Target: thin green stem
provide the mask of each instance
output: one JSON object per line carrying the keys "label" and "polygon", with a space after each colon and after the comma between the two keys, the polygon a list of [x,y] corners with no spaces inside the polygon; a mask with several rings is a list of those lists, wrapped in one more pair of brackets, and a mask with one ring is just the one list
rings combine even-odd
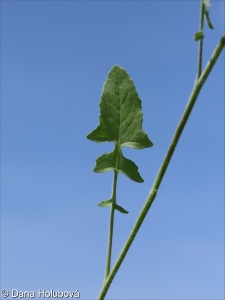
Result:
{"label": "thin green stem", "polygon": [[98,298],[99,300],[103,300],[116,274],[128,251],[135,237],[156,196],[159,187],[166,171],[175,149],[181,135],[190,115],[201,89],[209,75],[212,69],[219,57],[225,45],[225,34],[224,34],[214,51],[208,63],[197,82],[196,82],[187,104],[187,105],[178,125],[168,150],[162,164],[156,177],[146,201],[128,238],[116,262],[107,278],[104,283],[101,291]]}
{"label": "thin green stem", "polygon": [[[197,80],[200,76],[202,71],[202,63],[203,47],[203,40],[204,36],[199,40],[198,57],[198,65],[197,76]],[[201,2],[200,17],[199,32],[201,32],[203,33],[204,20],[205,6],[205,5],[203,0]]]}
{"label": "thin green stem", "polygon": [[112,194],[112,201],[110,217],[109,233],[108,246],[107,256],[106,265],[105,280],[106,280],[110,272],[111,264],[112,245],[113,235],[114,220],[114,216],[116,200],[116,189],[117,183],[118,171],[114,171],[113,189]]}

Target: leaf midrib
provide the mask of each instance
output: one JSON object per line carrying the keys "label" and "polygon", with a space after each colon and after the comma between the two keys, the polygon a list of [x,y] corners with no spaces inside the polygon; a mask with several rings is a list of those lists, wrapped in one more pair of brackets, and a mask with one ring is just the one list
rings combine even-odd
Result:
{"label": "leaf midrib", "polygon": [[[116,141],[115,149],[117,150],[116,165],[116,172],[119,172],[118,163],[120,153],[121,145],[121,117],[122,104],[121,103],[121,95],[120,88],[122,83],[119,83],[118,90],[119,88],[119,94],[118,92],[119,96],[119,135],[118,144]],[[119,149],[116,149],[117,148]]]}

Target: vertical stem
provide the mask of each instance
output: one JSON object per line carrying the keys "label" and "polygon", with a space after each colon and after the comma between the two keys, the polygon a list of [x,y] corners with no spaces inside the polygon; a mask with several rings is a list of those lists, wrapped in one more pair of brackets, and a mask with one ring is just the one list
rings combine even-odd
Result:
{"label": "vertical stem", "polygon": [[115,207],[116,201],[116,188],[118,173],[118,171],[114,171],[113,189],[112,194],[112,201],[110,217],[109,235],[108,245],[108,249],[107,256],[106,265],[105,280],[106,280],[110,272],[111,262],[112,244],[113,236],[114,216]]}
{"label": "vertical stem", "polygon": [[187,122],[201,89],[204,84],[217,60],[223,49],[225,45],[225,33],[221,39],[219,43],[215,49],[208,63],[194,87],[184,112],[181,118],[170,145],[162,164],[157,175],[153,184],[150,192],[133,228],[119,256],[110,273],[104,283],[99,295],[98,300],[103,300],[116,274],[137,234],[139,229],[141,226],[154,200],[168,166],[183,130]]}
{"label": "vertical stem", "polygon": [[[198,64],[197,77],[197,81],[200,76],[202,71],[202,62],[203,46],[203,41],[204,35],[199,41],[198,58]],[[204,19],[205,5],[203,0],[201,2],[200,18],[199,31],[200,32],[202,32],[203,34]]]}

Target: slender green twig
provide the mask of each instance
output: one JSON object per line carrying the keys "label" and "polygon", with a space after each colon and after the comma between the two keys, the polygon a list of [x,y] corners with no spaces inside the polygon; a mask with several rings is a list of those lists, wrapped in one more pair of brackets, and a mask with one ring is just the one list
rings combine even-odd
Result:
{"label": "slender green twig", "polygon": [[117,183],[118,171],[114,171],[113,189],[112,194],[112,201],[110,217],[109,234],[108,244],[108,248],[106,264],[105,281],[110,273],[111,261],[112,246],[113,234],[114,220],[114,216],[116,200],[116,189]]}
{"label": "slender green twig", "polygon": [[202,62],[203,46],[203,37],[204,39],[203,31],[204,21],[205,5],[203,0],[201,2],[200,17],[199,32],[202,32],[202,38],[199,39],[198,57],[198,65],[197,76],[197,80],[200,76],[202,71]]}
{"label": "slender green twig", "polygon": [[181,135],[190,115],[201,89],[209,75],[212,69],[219,57],[225,45],[225,33],[216,47],[207,65],[199,78],[195,84],[184,112],[181,118],[171,142],[171,143],[165,157],[157,175],[153,184],[151,190],[134,226],[121,252],[115,264],[107,278],[104,283],[98,299],[103,300],[116,274],[128,251],[135,237],[155,198],[159,187],[166,171],[175,149]]}

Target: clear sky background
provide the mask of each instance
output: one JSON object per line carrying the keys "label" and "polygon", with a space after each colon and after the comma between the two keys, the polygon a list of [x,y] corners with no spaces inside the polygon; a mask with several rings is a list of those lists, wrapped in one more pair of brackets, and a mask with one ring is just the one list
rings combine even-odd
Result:
{"label": "clear sky background", "polygon": [[[148,1],[1,1],[1,289],[28,291],[49,290],[80,290],[81,299],[96,299],[104,278],[110,208],[98,208],[97,203],[110,198],[113,172],[98,174],[92,171],[97,157],[112,150],[113,143],[96,144],[86,139],[86,135],[98,125],[98,105],[103,85],[112,66],[117,64],[126,69],[133,80],[142,102],[144,118],[143,128],[154,143],[154,147],[142,150],[124,149],[125,156],[135,161],[145,182],[140,185],[120,174],[118,181],[118,203],[129,211],[128,215],[116,213],[113,252],[113,263],[118,255],[144,203],[192,89],[196,77],[198,44],[192,38],[198,29],[200,1]],[[107,295],[108,299],[224,299],[224,52],[219,59],[204,87],[177,148],[154,203]],[[205,65],[224,30],[224,0],[212,1],[209,14],[216,30],[205,29],[203,64]]]}

